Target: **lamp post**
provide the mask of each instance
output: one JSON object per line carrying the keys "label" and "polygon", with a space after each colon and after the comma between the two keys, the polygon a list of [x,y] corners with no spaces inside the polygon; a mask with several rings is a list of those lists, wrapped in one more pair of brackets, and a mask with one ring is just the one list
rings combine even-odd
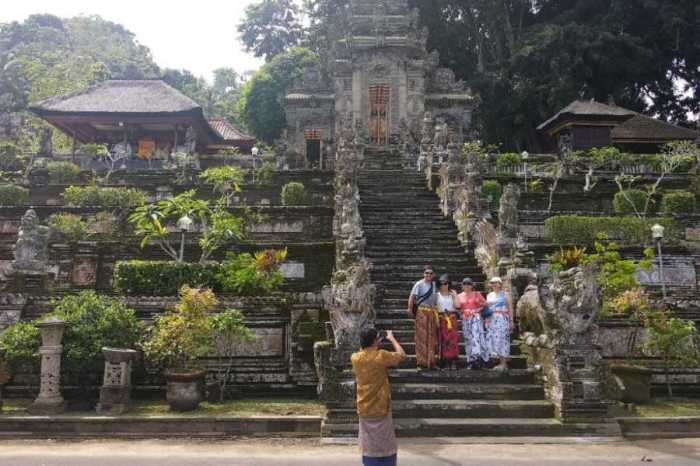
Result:
{"label": "lamp post", "polygon": [[525,190],[527,193],[528,189],[528,164],[529,154],[527,151],[523,151],[521,155],[521,159],[523,160],[524,164],[524,172],[525,186]]}
{"label": "lamp post", "polygon": [[192,227],[193,221],[186,213],[177,222],[177,226],[181,233],[180,249],[179,254],[179,258],[178,262],[183,262],[184,258],[184,253],[186,234],[190,229]]}
{"label": "lamp post", "polygon": [[665,301],[667,296],[666,292],[666,288],[664,276],[663,263],[662,248],[661,244],[664,237],[664,232],[665,228],[659,224],[655,224],[651,229],[652,233],[652,237],[655,241],[657,246],[657,250],[659,261],[659,277],[661,282],[662,288],[662,294]]}

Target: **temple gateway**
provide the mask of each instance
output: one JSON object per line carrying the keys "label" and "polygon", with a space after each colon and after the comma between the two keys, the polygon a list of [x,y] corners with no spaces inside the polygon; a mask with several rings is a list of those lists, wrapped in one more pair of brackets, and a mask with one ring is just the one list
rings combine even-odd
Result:
{"label": "temple gateway", "polygon": [[312,68],[296,83],[285,98],[287,128],[286,143],[289,150],[302,157],[308,167],[323,167],[329,165],[337,132],[350,119],[370,145],[385,146],[397,142],[401,134],[418,141],[422,121],[427,111],[455,142],[461,142],[471,123],[475,99],[462,81],[456,81],[453,70],[438,67],[439,59],[437,52],[428,53],[426,46],[428,34],[426,28],[420,29],[418,11],[409,9],[407,0],[352,0],[346,29],[334,45],[328,68],[330,76],[324,76],[320,69]]}

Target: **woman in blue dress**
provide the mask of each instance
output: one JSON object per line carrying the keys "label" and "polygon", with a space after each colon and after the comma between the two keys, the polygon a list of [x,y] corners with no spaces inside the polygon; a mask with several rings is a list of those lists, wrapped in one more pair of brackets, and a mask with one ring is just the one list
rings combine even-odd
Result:
{"label": "woman in blue dress", "polygon": [[513,328],[513,307],[510,299],[503,290],[503,285],[502,280],[498,277],[494,277],[489,282],[492,290],[487,296],[487,305],[491,313],[490,321],[488,325],[486,338],[488,347],[491,355],[499,359],[499,364],[493,369],[498,370],[507,370],[507,362],[510,356],[510,336]]}

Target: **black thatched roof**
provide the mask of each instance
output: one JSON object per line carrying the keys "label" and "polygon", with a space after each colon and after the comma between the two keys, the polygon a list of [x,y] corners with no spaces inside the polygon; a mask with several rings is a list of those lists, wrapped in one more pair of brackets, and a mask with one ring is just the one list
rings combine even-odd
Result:
{"label": "black thatched roof", "polygon": [[601,103],[594,100],[575,100],[555,115],[540,125],[536,128],[541,131],[548,130],[554,126],[559,122],[568,119],[579,119],[583,117],[599,119],[611,119],[623,121],[628,118],[634,116],[636,112],[620,107]]}
{"label": "black thatched roof", "polygon": [[61,113],[94,114],[164,114],[185,113],[195,111],[201,111],[201,107],[191,99],[161,80],[110,80],[66,95],[53,97],[31,105],[29,109],[38,114]]}
{"label": "black thatched roof", "polygon": [[694,140],[700,136],[700,132],[674,125],[664,121],[638,114],[613,129],[611,135],[614,141],[618,142],[648,140],[664,141],[679,140]]}

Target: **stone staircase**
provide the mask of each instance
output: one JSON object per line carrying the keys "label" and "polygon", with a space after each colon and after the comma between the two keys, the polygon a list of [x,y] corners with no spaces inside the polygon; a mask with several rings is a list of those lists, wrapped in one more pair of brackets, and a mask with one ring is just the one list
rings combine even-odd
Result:
{"label": "stone staircase", "polygon": [[[545,399],[544,388],[534,369],[528,368],[526,359],[514,343],[511,370],[506,373],[491,371],[417,371],[415,363],[414,321],[406,315],[407,297],[414,282],[422,278],[424,264],[432,264],[437,274],[448,273],[455,285],[468,275],[482,291],[485,279],[471,251],[466,252],[457,239],[457,231],[452,221],[442,215],[436,195],[426,189],[423,176],[414,171],[404,170],[399,156],[392,151],[369,148],[365,156],[365,166],[359,181],[363,226],[367,239],[366,255],[371,265],[371,280],[378,288],[376,325],[380,329],[392,329],[409,356],[398,369],[391,371],[393,414],[398,435],[406,437],[491,436],[597,436],[615,433],[611,427],[585,424],[563,424],[554,418],[554,406]],[[357,419],[354,406],[330,405],[322,430],[323,437],[349,437],[357,434]]]}

